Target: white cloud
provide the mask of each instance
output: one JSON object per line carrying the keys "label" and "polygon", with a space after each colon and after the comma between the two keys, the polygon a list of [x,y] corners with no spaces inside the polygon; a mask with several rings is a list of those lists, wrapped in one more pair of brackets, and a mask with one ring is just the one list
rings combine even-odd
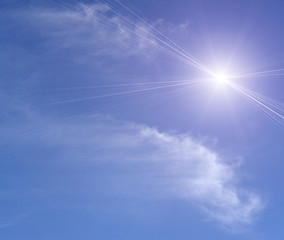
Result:
{"label": "white cloud", "polygon": [[[230,227],[243,225],[252,223],[257,213],[261,211],[264,206],[263,201],[259,195],[253,191],[242,187],[239,181],[238,170],[232,159],[228,161],[199,141],[186,134],[166,133],[159,132],[157,129],[132,123],[125,123],[107,119],[103,117],[99,117],[92,119],[78,119],[69,123],[35,124],[42,131],[33,131],[29,136],[29,141],[36,142],[31,135],[40,134],[33,137],[43,139],[48,145],[61,146],[65,159],[76,161],[85,161],[106,164],[117,164],[128,168],[128,171],[133,172],[133,176],[139,175],[139,179],[145,180],[145,184],[150,184],[148,194],[152,196],[159,195],[181,199],[197,206],[210,217]],[[135,184],[135,179],[130,179],[131,184]]]}
{"label": "white cloud", "polygon": [[[77,54],[77,56],[74,60],[78,62],[88,62],[92,57],[101,56],[110,56],[119,58],[137,55],[141,56],[147,60],[151,59],[161,52],[181,57],[187,55],[169,36],[182,37],[189,31],[191,25],[187,22],[176,25],[168,23],[162,19],[159,19],[155,22],[148,22],[139,16],[134,14],[121,6],[114,6],[104,3],[88,4],[78,3],[73,5],[61,3],[50,3],[50,7],[30,8],[20,12],[19,11],[11,15],[22,18],[22,20],[29,22],[28,27],[35,26],[40,32],[52,47],[53,51],[72,48],[83,50],[84,55]],[[166,34],[162,33],[161,28]]]}
{"label": "white cloud", "polygon": [[250,191],[238,187],[236,182],[237,178],[236,173],[236,169],[225,161],[215,152],[207,148],[187,135],[181,135],[161,133],[156,130],[145,127],[137,126],[138,138],[153,151],[149,152],[146,160],[156,161],[160,161],[165,165],[161,168],[169,178],[169,183],[174,187],[176,196],[182,197],[194,201],[208,213],[212,217],[226,224],[247,223],[251,222],[255,213],[261,209],[263,205],[262,201],[258,195]]}
{"label": "white cloud", "polygon": [[130,56],[136,54],[141,54],[147,57],[151,51],[160,47],[156,40],[152,30],[147,24],[132,17],[126,16],[115,9],[106,4],[99,3],[97,4],[86,4],[68,5],[60,4],[46,8],[36,8],[25,11],[20,14],[25,19],[31,19],[31,24],[38,27],[42,34],[51,38],[51,42],[59,48],[80,47],[89,49],[89,57],[92,55],[110,55],[119,57]]}

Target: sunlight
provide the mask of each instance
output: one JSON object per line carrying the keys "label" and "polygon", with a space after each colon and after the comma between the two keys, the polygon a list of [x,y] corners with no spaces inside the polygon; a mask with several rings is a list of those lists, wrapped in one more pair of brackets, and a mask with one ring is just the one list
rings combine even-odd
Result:
{"label": "sunlight", "polygon": [[222,84],[222,85],[228,82],[229,76],[227,74],[223,73],[216,73],[218,74],[214,74],[214,81],[218,84]]}

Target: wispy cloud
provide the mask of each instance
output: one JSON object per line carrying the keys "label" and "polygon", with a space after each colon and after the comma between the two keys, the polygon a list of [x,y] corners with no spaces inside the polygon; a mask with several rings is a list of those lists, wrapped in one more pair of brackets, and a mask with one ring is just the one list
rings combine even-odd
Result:
{"label": "wispy cloud", "polygon": [[138,15],[126,6],[122,5],[115,5],[103,3],[89,4],[78,3],[73,5],[66,3],[59,3],[50,1],[48,7],[31,8],[23,10],[12,15],[18,17],[22,17],[25,22],[29,22],[29,27],[34,26],[51,45],[53,50],[60,50],[68,48],[84,50],[84,56],[77,56],[74,60],[80,62],[86,62],[90,61],[92,57],[103,56],[110,56],[120,58],[139,55],[147,60],[151,59],[159,53],[163,52],[170,55],[178,56],[183,59],[188,63],[194,65],[198,68],[202,68],[192,56],[163,32],[167,32],[170,36],[177,36],[181,37],[191,29],[191,25],[187,22],[176,25],[167,22],[162,19],[158,19],[153,22],[149,22]]}
{"label": "wispy cloud", "polygon": [[[252,190],[242,187],[239,179],[237,166],[233,163],[233,159],[229,160],[225,159],[215,151],[210,149],[196,139],[187,134],[167,133],[160,132],[155,128],[137,124],[110,120],[104,117],[81,119],[74,121],[62,123],[34,123],[32,128],[37,127],[42,131],[32,131],[28,139],[34,143],[40,138],[41,145],[44,141],[47,145],[61,146],[65,159],[80,161],[87,161],[91,164],[99,162],[105,164],[116,164],[129,167],[129,171],[134,172],[151,184],[148,195],[161,195],[185,200],[199,208],[210,217],[230,227],[252,223],[256,215],[264,207],[264,203],[260,196]],[[143,173],[135,172],[138,167]],[[135,184],[135,178],[129,181]]]}
{"label": "wispy cloud", "polygon": [[50,7],[42,8],[33,8],[17,13],[17,16],[21,16],[26,20],[30,20],[30,24],[36,26],[42,34],[52,40],[51,43],[60,48],[77,47],[87,49],[88,47],[89,55],[110,55],[120,57],[130,56],[138,54],[148,56],[151,51],[161,48],[155,39],[155,35],[149,25],[130,16],[125,15],[115,8],[103,3],[93,4],[82,4],[70,5],[66,4],[51,4]]}

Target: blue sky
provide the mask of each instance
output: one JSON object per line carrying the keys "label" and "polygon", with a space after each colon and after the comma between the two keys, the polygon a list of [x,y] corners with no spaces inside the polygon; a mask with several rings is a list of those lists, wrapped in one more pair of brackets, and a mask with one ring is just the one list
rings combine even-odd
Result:
{"label": "blue sky", "polygon": [[284,59],[283,33],[282,28],[284,4],[280,1],[171,0],[117,1],[55,1],[11,0],[0,2],[0,44],[1,48],[0,63],[1,134],[0,143],[0,239],[161,239],[283,239],[283,177],[284,97],[283,93]]}

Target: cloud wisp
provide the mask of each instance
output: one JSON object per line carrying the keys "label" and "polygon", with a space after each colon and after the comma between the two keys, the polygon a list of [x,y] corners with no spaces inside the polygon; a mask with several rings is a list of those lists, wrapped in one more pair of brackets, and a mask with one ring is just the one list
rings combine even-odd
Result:
{"label": "cloud wisp", "polygon": [[136,55],[147,55],[155,49],[161,49],[154,36],[146,25],[128,18],[116,11],[107,4],[101,3],[89,5],[85,4],[67,5],[50,1],[50,8],[34,8],[23,11],[16,16],[21,16],[26,20],[30,20],[30,24],[36,26],[41,33],[50,39],[55,48],[68,48],[72,47],[81,48],[87,48],[90,55],[96,56],[105,55],[122,58],[121,57]]}
{"label": "cloud wisp", "polygon": [[[163,133],[154,128],[142,125],[106,119],[105,117],[99,117],[86,120],[80,119],[68,123],[40,124],[32,124],[42,129],[28,136],[30,140],[34,138],[33,142],[37,142],[37,138],[41,139],[40,143],[60,147],[65,159],[94,163],[111,164],[128,167],[128,171],[133,172],[150,185],[148,195],[158,195],[182,199],[199,208],[208,216],[229,227],[244,225],[252,223],[255,217],[264,206],[264,202],[256,192],[241,186],[236,165],[226,160],[217,153],[187,134]],[[131,184],[135,183],[135,179],[130,179]],[[135,169],[140,169],[137,173]]]}
{"label": "cloud wisp", "polygon": [[[88,4],[81,3],[73,5],[63,4],[53,1],[48,1],[50,8],[34,8],[16,15],[21,15],[26,19],[30,19],[32,24],[36,25],[42,33],[56,40],[56,45],[61,48],[68,47],[80,47],[88,48],[89,54],[97,55],[109,55],[121,58],[126,56],[141,55],[147,59],[157,50],[161,51],[179,58],[198,69],[210,74],[213,73],[203,65],[186,50],[159,30],[157,26],[160,28],[165,28],[165,24],[163,20],[159,19],[154,23],[150,23],[138,15],[127,6],[118,1],[112,3],[108,2],[104,3]],[[189,27],[188,24],[182,24],[175,27],[171,26],[170,32],[179,32],[182,34]]]}

